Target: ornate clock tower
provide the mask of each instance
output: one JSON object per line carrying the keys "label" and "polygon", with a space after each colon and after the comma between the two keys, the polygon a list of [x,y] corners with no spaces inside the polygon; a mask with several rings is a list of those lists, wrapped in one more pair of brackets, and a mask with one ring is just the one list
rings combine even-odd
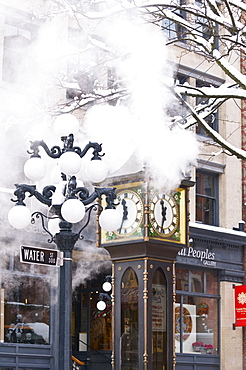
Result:
{"label": "ornate clock tower", "polygon": [[113,317],[113,336],[112,369],[117,370],[131,369],[138,370],[170,370],[175,368],[175,355],[173,343],[173,314],[175,299],[175,260],[178,251],[187,244],[187,233],[188,215],[187,208],[189,187],[195,184],[188,180],[184,180],[179,188],[168,194],[162,192],[156,188],[150,179],[146,180],[142,172],[134,175],[134,180],[129,177],[114,178],[109,185],[116,187],[119,205],[118,209],[122,216],[121,226],[117,231],[109,233],[101,232],[100,244],[110,252],[113,263],[112,279],[113,285],[112,295]]}

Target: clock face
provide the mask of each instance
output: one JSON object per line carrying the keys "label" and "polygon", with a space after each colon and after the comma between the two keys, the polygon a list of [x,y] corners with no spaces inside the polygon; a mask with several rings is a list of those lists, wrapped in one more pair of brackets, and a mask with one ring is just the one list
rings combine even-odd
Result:
{"label": "clock face", "polygon": [[150,223],[155,232],[161,236],[169,237],[175,233],[179,225],[179,208],[177,203],[174,197],[164,194],[157,194],[151,199],[150,204],[149,215],[150,219]]}
{"label": "clock face", "polygon": [[140,225],[143,219],[143,205],[141,197],[135,192],[131,190],[125,190],[117,193],[117,199],[119,203],[117,209],[122,216],[122,220],[120,228],[115,232],[116,235],[121,236],[127,236],[134,233]]}

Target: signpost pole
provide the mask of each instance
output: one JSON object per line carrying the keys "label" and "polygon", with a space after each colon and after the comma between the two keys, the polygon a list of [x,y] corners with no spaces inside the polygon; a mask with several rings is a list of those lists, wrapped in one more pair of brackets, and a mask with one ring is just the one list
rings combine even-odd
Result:
{"label": "signpost pole", "polygon": [[77,234],[72,232],[72,224],[62,219],[60,223],[60,231],[54,237],[54,242],[56,243],[58,250],[46,249],[28,246],[21,246],[20,253],[20,261],[26,263],[56,266],[60,266],[59,275],[59,331],[58,366],[59,370],[70,370],[72,367],[72,346],[71,333],[72,305],[72,252],[75,244],[79,237],[78,232]]}
{"label": "signpost pole", "polygon": [[60,285],[59,296],[59,341],[58,358],[59,370],[68,370],[72,368],[72,351],[71,330],[72,308],[72,251],[76,242],[78,239],[78,234],[73,233],[71,230],[72,225],[65,221],[60,221],[60,232],[55,235],[54,240],[57,245],[58,249],[64,253],[63,264],[60,268],[59,285]]}

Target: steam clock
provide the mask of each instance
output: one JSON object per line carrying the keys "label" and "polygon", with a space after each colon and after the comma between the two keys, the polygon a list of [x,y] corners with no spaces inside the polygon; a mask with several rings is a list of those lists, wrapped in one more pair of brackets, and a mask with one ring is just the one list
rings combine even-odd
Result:
{"label": "steam clock", "polygon": [[110,186],[115,186],[118,198],[118,209],[122,216],[121,226],[117,231],[109,233],[101,232],[101,245],[109,251],[113,262],[112,275],[113,339],[112,366],[113,370],[156,370],[172,370],[175,366],[175,356],[173,342],[173,310],[175,299],[175,261],[177,253],[187,242],[187,207],[189,187],[193,185],[192,181],[184,180],[179,187],[172,192],[167,194],[155,188],[151,181],[143,179],[143,174],[139,173],[133,180],[127,177],[113,180]]}

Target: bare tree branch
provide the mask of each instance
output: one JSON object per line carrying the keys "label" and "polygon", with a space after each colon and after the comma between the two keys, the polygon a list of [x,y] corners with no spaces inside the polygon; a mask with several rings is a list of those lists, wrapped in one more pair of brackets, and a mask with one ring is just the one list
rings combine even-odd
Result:
{"label": "bare tree branch", "polygon": [[[227,151],[238,158],[246,159],[246,153],[239,148],[236,148],[209,126],[205,119],[223,104],[230,99],[246,99],[246,77],[240,69],[231,64],[229,57],[233,51],[241,55],[246,55],[246,27],[243,15],[246,11],[246,3],[241,0],[222,0],[220,4],[215,0],[202,0],[201,7],[196,4],[183,4],[178,0],[141,0],[136,1],[119,0],[108,5],[105,1],[105,7],[99,11],[91,10],[85,7],[91,2],[78,2],[77,6],[71,5],[70,0],[54,0],[58,3],[62,3],[65,12],[73,12],[78,25],[82,24],[81,19],[91,20],[100,22],[114,15],[126,14],[130,12],[132,16],[137,17],[147,23],[152,23],[167,33],[171,30],[172,38],[167,39],[167,46],[178,42],[183,44],[185,53],[197,52],[212,64],[216,64],[232,82],[223,84],[217,87],[212,86],[198,87],[191,86],[187,83],[177,85],[172,92],[187,110],[186,123],[179,125],[185,129],[189,129],[192,125],[197,124],[201,126],[215,142],[222,146]],[[107,86],[101,94],[99,89],[94,86],[86,95],[78,90],[78,96],[57,108],[71,111],[94,104],[106,102],[113,104],[119,99],[123,99],[129,96],[129,90],[122,84],[121,88],[113,90]],[[126,56],[119,55],[108,45],[103,40],[99,41],[87,34],[90,44],[114,58],[121,60]],[[193,106],[187,103],[186,96],[199,97],[204,96],[207,100],[206,104]],[[108,64],[104,59],[106,69]]]}
{"label": "bare tree branch", "polygon": [[176,93],[176,97],[181,101],[196,121],[209,135],[217,144],[221,145],[221,147],[228,151],[230,154],[235,155],[238,159],[242,159],[245,160],[246,158],[246,151],[236,147],[231,144],[220,135],[217,131],[213,130],[201,115],[197,114],[197,113],[193,107],[185,101],[177,94]]}

